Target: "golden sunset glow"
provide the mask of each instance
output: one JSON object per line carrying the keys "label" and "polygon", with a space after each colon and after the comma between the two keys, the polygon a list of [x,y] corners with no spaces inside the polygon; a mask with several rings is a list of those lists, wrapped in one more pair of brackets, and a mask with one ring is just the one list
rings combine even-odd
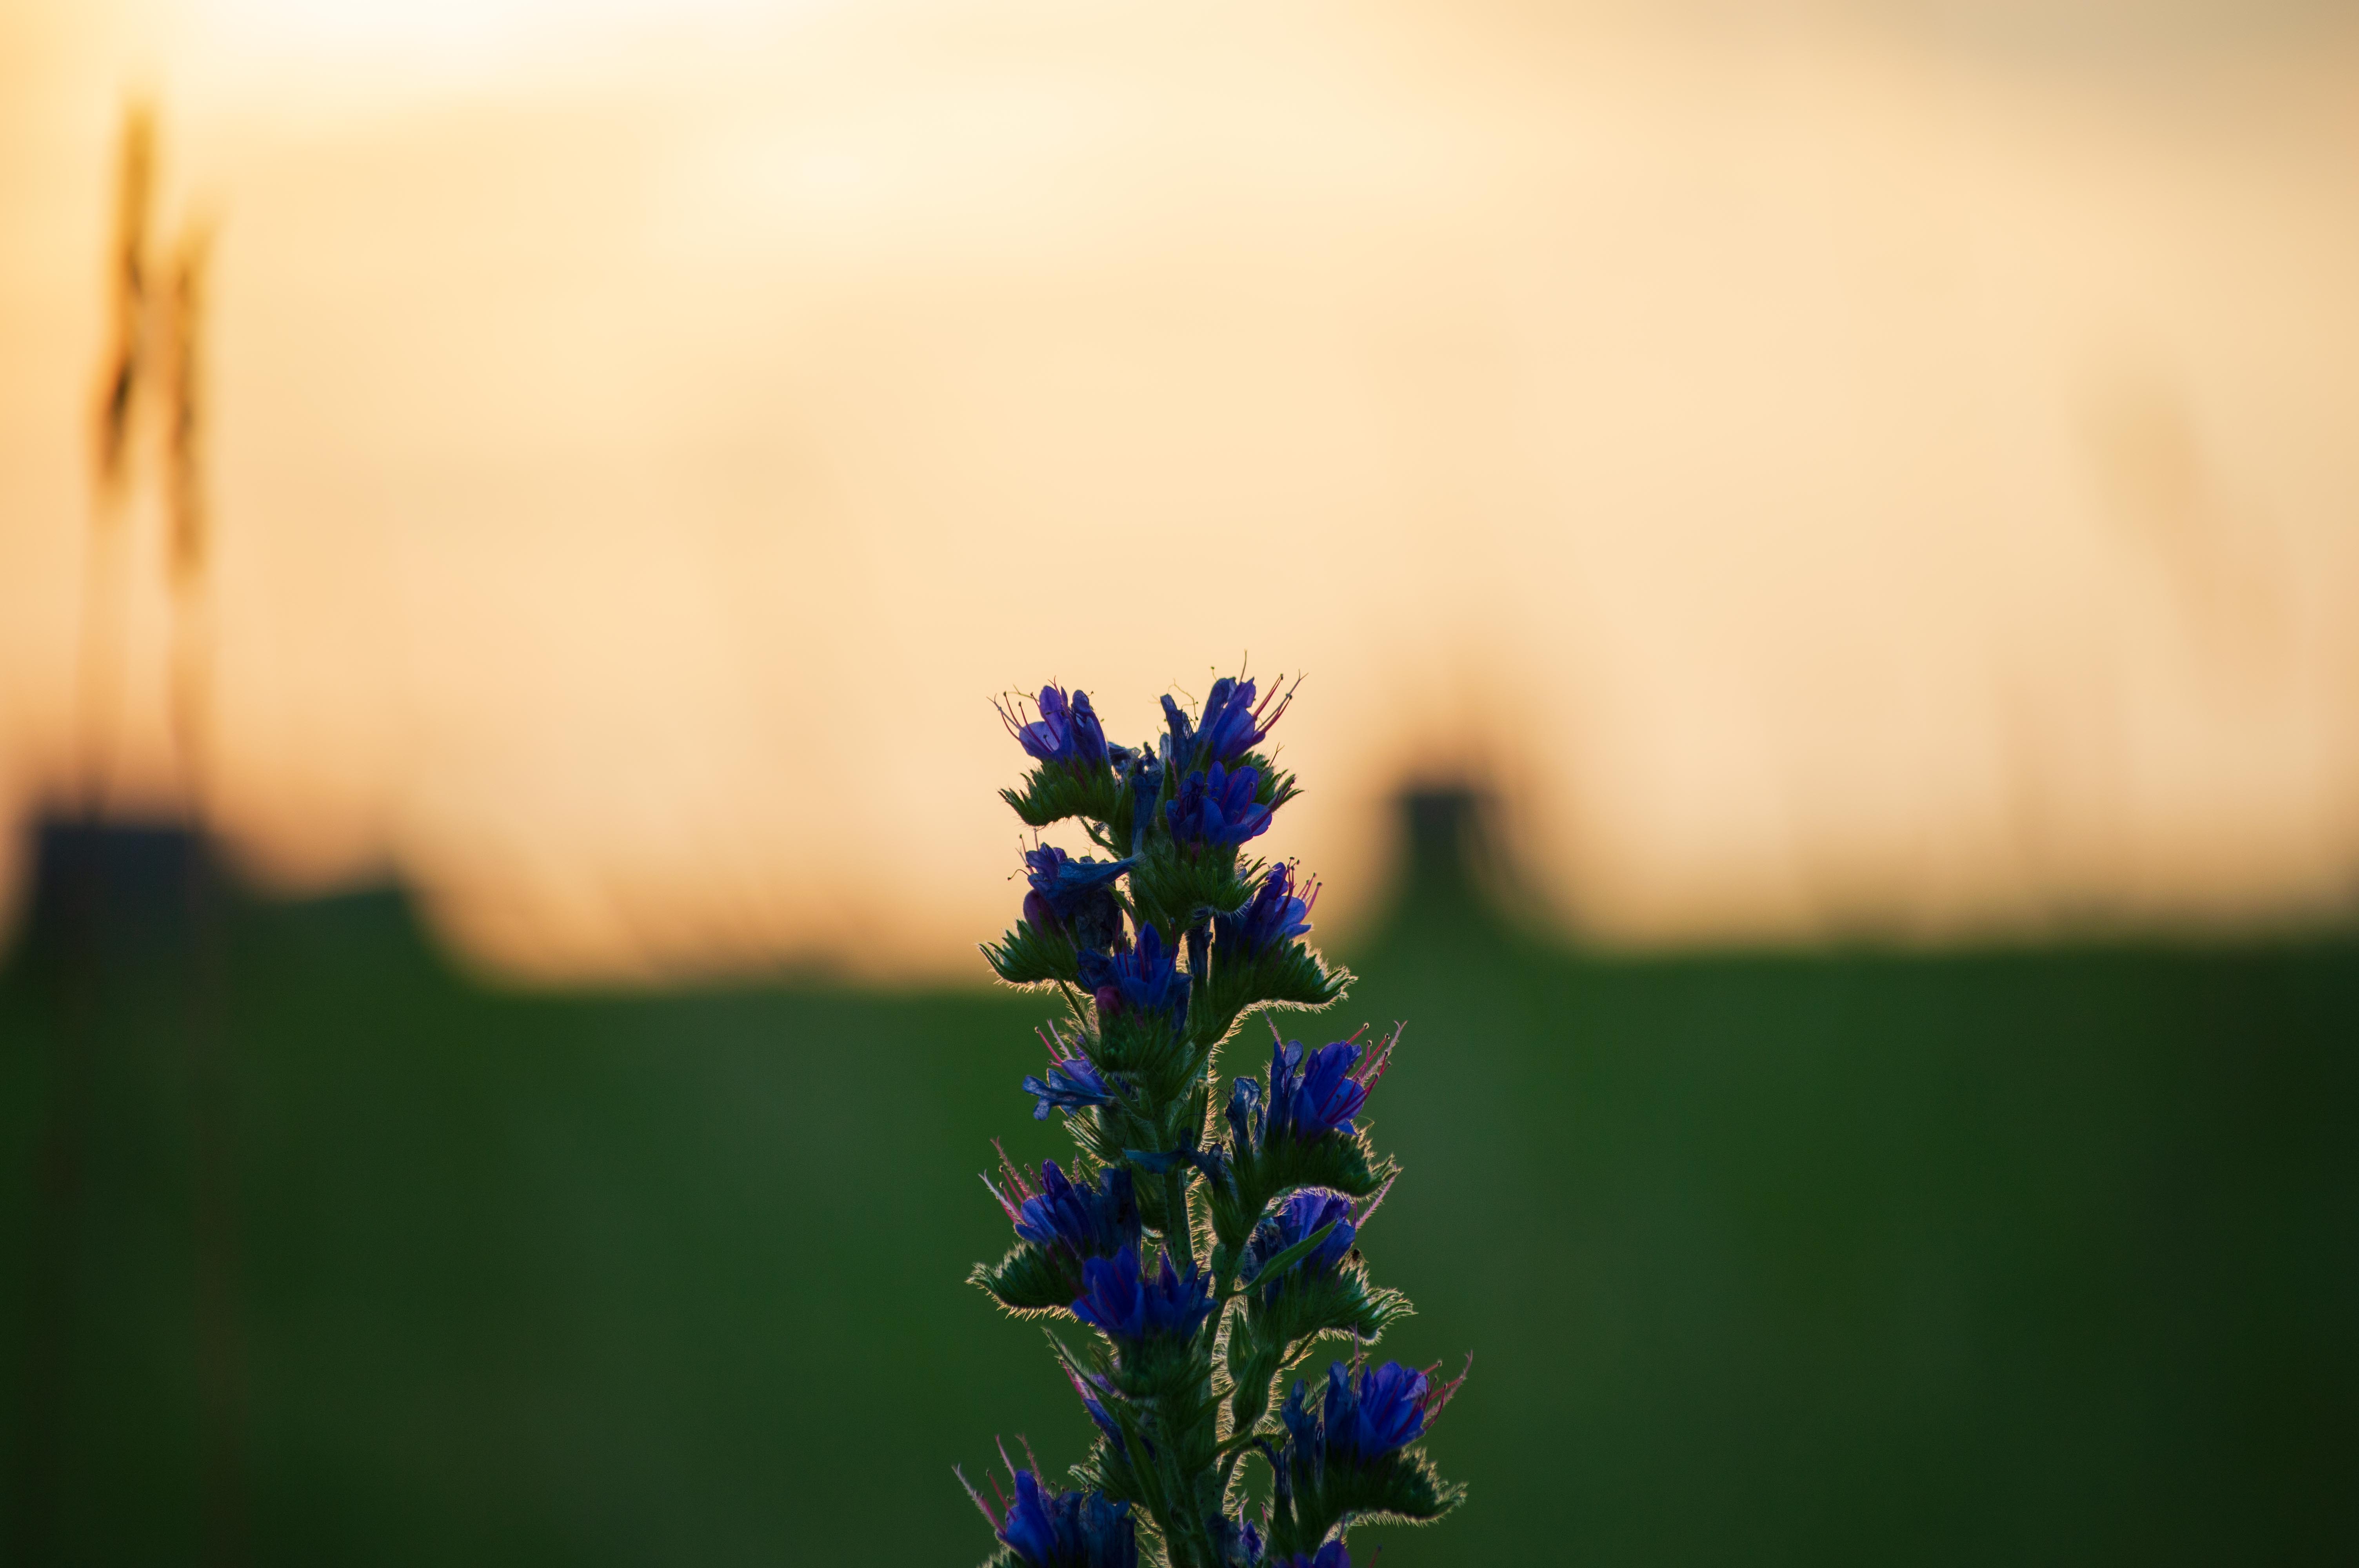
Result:
{"label": "golden sunset glow", "polygon": [[[1626,942],[2041,931],[2060,925],[2294,920],[2348,906],[2359,835],[2359,38],[2299,9],[2150,28],[2101,7],[2075,32],[2003,8],[1969,28],[1939,7],[1580,8],[1545,24],[1505,6],[216,1],[15,7],[0,35],[0,795],[19,816],[71,795],[112,159],[126,99],[151,96],[161,136],[160,223],[212,222],[213,817],[258,876],[303,888],[397,873],[481,962],[552,977],[730,969],[803,957],[904,971],[962,971],[1014,906],[991,895],[1018,841],[989,791],[1018,770],[987,699],[1052,677],[1090,688],[1120,740],[1145,734],[1158,693],[1208,685],[1206,660],[1310,676],[1281,736],[1316,784],[1271,846],[1368,897],[1392,792],[1419,775],[1487,780],[1546,895],[1583,930]],[[128,517],[123,716],[109,793],[123,813],[172,812],[186,788],[167,721],[168,607],[152,499]]]}

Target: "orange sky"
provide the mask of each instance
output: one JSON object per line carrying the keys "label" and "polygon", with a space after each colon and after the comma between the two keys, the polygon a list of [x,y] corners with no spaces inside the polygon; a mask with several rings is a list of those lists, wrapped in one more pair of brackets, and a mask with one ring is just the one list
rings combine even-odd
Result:
{"label": "orange sky", "polygon": [[[2288,918],[2348,905],[2359,835],[2359,46],[2299,8],[1860,6],[1550,9],[1436,5],[700,4],[211,0],[146,5],[19,4],[0,22],[0,797],[27,811],[69,784],[109,161],[126,91],[153,92],[165,129],[164,220],[215,215],[216,816],[256,874],[296,887],[399,872],[479,961],[545,977],[729,969],[810,956],[875,972],[970,972],[973,942],[1008,918],[1016,831],[992,795],[1017,762],[985,698],[1051,676],[1085,685],[1132,740],[1168,686],[1201,692],[1212,664],[1311,673],[1283,734],[1311,790],[1270,841],[1328,876],[1323,913],[1347,925],[1375,882],[1382,801],[1408,772],[1491,776],[1548,895],[1600,937],[1661,942]],[[167,810],[180,786],[162,714],[167,619],[152,507],[136,516],[119,808]]]}

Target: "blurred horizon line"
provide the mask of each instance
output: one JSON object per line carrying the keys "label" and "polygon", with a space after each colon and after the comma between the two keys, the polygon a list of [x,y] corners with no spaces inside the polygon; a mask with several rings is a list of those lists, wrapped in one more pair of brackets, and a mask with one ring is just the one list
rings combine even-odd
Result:
{"label": "blurred horizon line", "polygon": [[[1871,923],[1855,929],[1620,943],[1565,922],[1509,845],[1498,795],[1480,783],[1407,780],[1391,795],[1391,828],[1372,893],[1340,932],[1312,934],[1312,944],[1347,962],[1439,919],[1489,927],[1508,941],[1607,962],[1638,963],[1754,956],[1765,958],[1886,955],[1897,958],[2056,951],[2231,950],[2347,942],[2359,935],[2359,904],[2270,919],[2056,922],[2044,929],[2002,927],[1927,935]],[[538,992],[630,993],[819,983],[858,989],[918,981],[952,990],[1004,990],[979,957],[962,968],[877,969],[845,965],[826,949],[740,952],[734,960],[566,968],[509,966],[473,951],[422,890],[395,871],[297,889],[254,875],[232,844],[185,816],[98,816],[74,811],[32,815],[20,824],[22,877],[0,893],[0,970],[68,938],[63,926],[75,917],[73,877],[95,878],[102,926],[176,927],[190,920],[186,881],[200,857],[218,898],[282,910],[389,901],[439,965],[473,984]],[[1003,933],[979,930],[974,948]]]}

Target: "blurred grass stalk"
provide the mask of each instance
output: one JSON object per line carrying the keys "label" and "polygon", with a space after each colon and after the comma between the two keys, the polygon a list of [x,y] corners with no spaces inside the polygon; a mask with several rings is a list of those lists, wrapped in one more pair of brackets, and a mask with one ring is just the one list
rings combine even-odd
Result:
{"label": "blurred grass stalk", "polygon": [[201,1561],[220,1565],[245,1560],[241,1451],[243,1361],[238,1325],[232,1071],[223,1018],[225,960],[223,897],[201,837],[209,815],[212,665],[212,524],[206,482],[205,313],[212,232],[209,220],[184,222],[159,281],[153,253],[158,132],[153,106],[136,99],[125,108],[114,175],[114,228],[106,262],[107,330],[96,416],[76,700],[73,807],[81,847],[62,974],[63,1016],[52,1064],[57,1087],[42,1141],[27,1273],[24,1442],[14,1534],[16,1561],[33,1565],[57,1560],[56,1509],[78,1294],[77,1252],[93,1040],[102,987],[100,830],[108,809],[124,698],[130,530],[136,509],[140,441],[151,405],[161,402],[166,566],[172,616],[168,708],[185,811],[198,836],[184,884],[192,946],[186,979],[184,1029],[191,1132],[195,1326],[201,1394],[202,1499]]}

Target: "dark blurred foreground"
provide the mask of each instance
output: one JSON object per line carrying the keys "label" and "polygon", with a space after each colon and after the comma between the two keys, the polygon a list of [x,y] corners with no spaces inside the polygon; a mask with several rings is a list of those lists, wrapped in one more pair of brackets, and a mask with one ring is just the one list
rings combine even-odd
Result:
{"label": "dark blurred foreground", "polygon": [[[0,1428],[7,1554],[30,1563],[973,1563],[987,1543],[949,1467],[986,1462],[995,1433],[1027,1433],[1053,1468],[1077,1456],[1087,1425],[1028,1326],[1003,1322],[962,1274],[1005,1244],[1005,1222],[975,1180],[998,1133],[1019,1158],[1062,1152],[1016,1088],[1042,1003],[1002,993],[861,994],[821,982],[658,997],[522,998],[462,980],[390,894],[272,906],[191,876],[182,838],[112,835],[79,913],[54,863],[0,989]],[[1441,1530],[1385,1532],[1384,1563],[2330,1562],[2359,1555],[2359,945],[1601,960],[1509,936],[1455,874],[1450,811],[1427,806],[1400,916],[1353,963],[1366,977],[1339,1021],[1409,1019],[1408,1047],[1375,1101],[1376,1134],[1409,1171],[1363,1240],[1379,1276],[1420,1303],[1391,1351],[1419,1363],[1474,1349],[1474,1380],[1432,1444],[1471,1501]]]}

